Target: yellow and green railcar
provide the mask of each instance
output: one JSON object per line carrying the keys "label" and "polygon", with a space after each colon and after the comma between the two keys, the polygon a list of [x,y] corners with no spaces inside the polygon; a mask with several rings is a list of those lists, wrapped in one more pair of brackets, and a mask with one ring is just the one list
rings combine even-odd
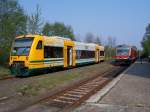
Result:
{"label": "yellow and green railcar", "polygon": [[23,35],[15,38],[12,48],[10,56],[10,62],[9,62],[11,73],[16,76],[26,76],[30,75],[31,72],[45,69],[45,70],[60,66],[65,68],[70,67],[74,67],[81,64],[92,63],[97,63],[104,60],[104,47],[96,44],[90,44],[72,41],[72,40],[65,38],[54,36],[49,37],[40,35]]}

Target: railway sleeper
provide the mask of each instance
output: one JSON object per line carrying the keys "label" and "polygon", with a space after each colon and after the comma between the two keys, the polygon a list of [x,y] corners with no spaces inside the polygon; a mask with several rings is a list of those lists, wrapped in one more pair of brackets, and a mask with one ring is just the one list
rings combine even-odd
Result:
{"label": "railway sleeper", "polygon": [[82,91],[83,92],[79,91],[70,91],[67,93],[72,94],[78,94],[83,95],[88,94],[86,93]]}
{"label": "railway sleeper", "polygon": [[77,98],[81,98],[82,96],[83,95],[71,94],[65,93],[64,96],[68,96]]}
{"label": "railway sleeper", "polygon": [[68,104],[72,104],[73,102],[72,101],[68,101],[57,99],[52,100],[55,102]]}
{"label": "railway sleeper", "polygon": [[[87,84],[86,86],[90,87],[93,86],[99,86],[99,83],[100,85],[103,80],[100,80],[100,81],[88,83]],[[109,78],[105,78],[105,80],[107,79]]]}
{"label": "railway sleeper", "polygon": [[97,87],[99,85],[93,85],[95,84],[91,85],[83,86],[83,88],[90,89],[94,88],[92,87]]}
{"label": "railway sleeper", "polygon": [[97,81],[93,81],[87,84],[89,85],[87,86],[95,84],[99,84],[99,83],[101,80]]}
{"label": "railway sleeper", "polygon": [[69,96],[62,96],[58,97],[58,99],[65,100],[71,100],[75,101],[79,99],[80,98],[69,97],[71,96],[67,97]]}
{"label": "railway sleeper", "polygon": [[102,80],[103,80],[104,77],[99,77],[101,78],[98,78],[88,83],[98,82]]}
{"label": "railway sleeper", "polygon": [[85,90],[81,89],[77,88],[79,89],[72,90],[74,91],[81,92],[85,93],[85,94],[89,92],[89,90],[85,89],[87,90],[83,89]]}
{"label": "railway sleeper", "polygon": [[69,102],[75,103],[74,102],[78,101],[78,99],[74,100],[75,99],[71,99],[66,97],[67,98],[61,98],[59,97],[55,99],[59,100]]}
{"label": "railway sleeper", "polygon": [[92,88],[88,87],[80,87],[77,89],[82,90],[84,91],[85,90],[90,90]]}

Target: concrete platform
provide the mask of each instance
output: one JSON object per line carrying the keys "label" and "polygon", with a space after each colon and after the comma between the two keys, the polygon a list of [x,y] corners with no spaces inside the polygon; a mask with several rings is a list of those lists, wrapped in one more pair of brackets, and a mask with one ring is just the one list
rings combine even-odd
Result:
{"label": "concrete platform", "polygon": [[[150,63],[144,61],[142,65],[140,62],[135,62],[132,66],[127,69],[124,73],[119,76],[119,78],[114,80],[112,84],[112,82],[101,91],[100,91],[95,95],[93,96],[88,100],[83,105],[73,111],[76,112],[150,112]],[[113,88],[112,86],[113,83]]]}

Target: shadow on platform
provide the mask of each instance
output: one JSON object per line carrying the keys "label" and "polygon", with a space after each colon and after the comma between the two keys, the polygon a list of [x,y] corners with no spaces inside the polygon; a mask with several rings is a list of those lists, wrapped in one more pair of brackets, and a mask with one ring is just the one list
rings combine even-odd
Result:
{"label": "shadow on platform", "polygon": [[144,61],[143,60],[142,65],[140,61],[136,61],[132,67],[126,72],[126,74],[131,75],[135,75],[140,77],[149,78],[150,78],[150,63],[146,61]]}

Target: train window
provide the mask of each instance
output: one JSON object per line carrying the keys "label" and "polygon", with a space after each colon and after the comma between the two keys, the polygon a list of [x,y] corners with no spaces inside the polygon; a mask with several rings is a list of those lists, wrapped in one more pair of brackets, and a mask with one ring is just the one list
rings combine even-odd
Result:
{"label": "train window", "polygon": [[100,51],[100,56],[104,56],[104,51]]}
{"label": "train window", "polygon": [[123,56],[121,55],[127,56],[129,53],[129,49],[125,49],[123,48],[121,49],[117,49],[117,54],[115,55],[118,55]]}
{"label": "train window", "polygon": [[29,37],[23,37],[25,38],[21,38],[15,39],[14,43],[12,48],[11,55],[15,55],[13,56],[18,55],[25,55],[25,56],[29,55],[30,50],[33,40],[33,38]]}
{"label": "train window", "polygon": [[95,56],[95,51],[91,51],[81,50],[77,50],[76,53],[76,59],[81,59],[94,58]]}
{"label": "train window", "polygon": [[76,53],[76,59],[80,59],[81,55],[81,50],[77,50]]}
{"label": "train window", "polygon": [[61,47],[45,46],[44,47],[44,58],[62,58],[63,56],[63,48]]}
{"label": "train window", "polygon": [[37,45],[36,49],[42,49],[42,41],[40,40]]}

